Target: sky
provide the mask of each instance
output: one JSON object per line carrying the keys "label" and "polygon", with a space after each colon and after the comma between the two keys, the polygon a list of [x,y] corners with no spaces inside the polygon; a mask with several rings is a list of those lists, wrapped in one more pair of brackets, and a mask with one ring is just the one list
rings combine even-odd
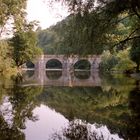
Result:
{"label": "sky", "polygon": [[40,25],[42,29],[48,28],[50,26],[55,24],[59,21],[60,21],[65,18],[68,14],[68,10],[67,10],[66,6],[62,5],[61,3],[57,3],[53,4],[53,5],[52,7],[49,1],[50,0],[28,0],[27,5],[27,17],[28,21],[32,21],[35,20],[39,21],[39,27]]}

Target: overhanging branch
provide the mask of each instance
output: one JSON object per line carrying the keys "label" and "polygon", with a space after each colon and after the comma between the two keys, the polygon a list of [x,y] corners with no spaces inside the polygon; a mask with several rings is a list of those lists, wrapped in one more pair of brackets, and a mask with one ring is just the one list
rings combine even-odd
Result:
{"label": "overhanging branch", "polygon": [[137,17],[140,19],[140,13],[139,15],[138,11],[136,7],[132,7],[133,10]]}
{"label": "overhanging branch", "polygon": [[140,38],[140,36],[135,36],[133,37],[129,37],[119,42],[114,45],[113,46],[113,47],[117,46],[121,44],[125,44],[129,41],[135,39]]}

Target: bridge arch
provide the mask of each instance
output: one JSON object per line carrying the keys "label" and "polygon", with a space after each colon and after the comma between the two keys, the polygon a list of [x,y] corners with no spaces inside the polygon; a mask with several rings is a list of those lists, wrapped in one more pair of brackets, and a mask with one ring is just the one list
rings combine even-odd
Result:
{"label": "bridge arch", "polygon": [[31,61],[28,61],[22,65],[22,68],[29,69],[35,69],[35,63]]}
{"label": "bridge arch", "polygon": [[90,61],[89,61],[85,59],[81,59],[79,60],[78,60],[75,62],[73,66],[76,71],[76,69],[81,70],[90,70],[91,69],[91,65]]}
{"label": "bridge arch", "polygon": [[63,65],[61,61],[57,59],[53,58],[54,59],[49,59],[46,63],[46,69],[62,69],[62,65]]}

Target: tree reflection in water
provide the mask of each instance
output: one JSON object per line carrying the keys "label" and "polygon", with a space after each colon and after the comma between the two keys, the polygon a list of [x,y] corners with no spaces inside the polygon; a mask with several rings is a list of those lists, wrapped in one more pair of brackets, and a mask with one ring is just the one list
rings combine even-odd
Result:
{"label": "tree reflection in water", "polygon": [[77,119],[72,120],[74,121],[70,121],[68,126],[67,127],[62,129],[62,132],[57,132],[52,135],[49,140],[79,140],[124,140],[120,138],[119,137],[117,134],[111,134],[106,126],[104,126],[96,124],[92,124],[92,125],[88,123],[85,121],[84,121]]}
{"label": "tree reflection in water", "polygon": [[10,102],[12,103],[14,112],[14,116],[15,122],[14,120],[15,125],[19,127],[20,129],[24,129],[25,127],[25,123],[26,119],[33,120],[31,121],[36,121],[36,116],[33,116],[32,110],[36,107],[37,103],[37,99],[36,96],[42,92],[42,88],[40,87],[23,87],[15,86],[13,89],[13,94],[14,92],[13,96],[10,97]]}
{"label": "tree reflection in water", "polygon": [[129,106],[131,110],[131,114],[130,121],[128,125],[128,135],[129,139],[134,140],[139,140],[140,138],[140,81],[137,81],[136,84],[136,88],[135,88],[130,92],[129,97]]}
{"label": "tree reflection in water", "polygon": [[[27,128],[25,126],[26,119],[27,120],[37,121],[37,116],[34,116],[32,112],[33,110],[37,105],[37,100],[36,96],[42,92],[42,88],[40,87],[24,87],[14,86],[10,89],[6,89],[8,94],[2,94],[0,100],[0,140],[25,140],[25,135],[23,131],[23,129]],[[6,102],[5,100],[6,98]]]}
{"label": "tree reflection in water", "polygon": [[[72,140],[84,140],[89,139],[94,140],[102,140],[104,135],[97,135],[96,131],[92,131],[90,123],[91,124],[97,123],[101,125],[106,125],[112,134],[118,134],[121,138],[133,140],[140,140],[140,86],[139,80],[134,88],[134,80],[127,78],[119,77],[113,78],[108,76],[108,78],[102,79],[102,87],[52,87],[54,88],[48,87],[20,87],[15,84],[12,85],[11,81],[3,80],[3,83],[10,82],[9,87],[5,84],[0,84],[1,93],[0,96],[0,140],[25,140],[25,135],[23,131],[26,125],[26,120],[36,121],[38,119],[33,113],[34,108],[35,108],[41,104],[48,106],[56,111],[60,113],[70,121],[68,127],[64,128],[62,134],[56,133],[52,135],[51,140],[55,139],[61,140],[65,140],[64,138]],[[11,110],[7,109],[2,113],[1,107],[4,103],[3,101],[4,97],[8,97],[8,101],[11,105]],[[13,117],[11,120],[13,125],[9,125],[4,116],[7,113],[11,113]],[[89,123],[79,121],[81,120],[85,120]],[[74,118],[78,118],[79,120],[74,121]]]}
{"label": "tree reflection in water", "polygon": [[90,78],[91,72],[89,71],[75,71],[74,73],[75,77],[82,80],[82,79],[86,79]]}
{"label": "tree reflection in water", "polygon": [[10,129],[9,127],[7,123],[7,121],[6,123],[1,115],[0,116],[0,139],[3,140],[25,140],[25,136],[23,132],[19,130],[19,128],[15,126],[12,126]]}
{"label": "tree reflection in water", "polygon": [[59,80],[57,79],[61,78],[62,74],[62,71],[46,71],[46,75],[49,80]]}

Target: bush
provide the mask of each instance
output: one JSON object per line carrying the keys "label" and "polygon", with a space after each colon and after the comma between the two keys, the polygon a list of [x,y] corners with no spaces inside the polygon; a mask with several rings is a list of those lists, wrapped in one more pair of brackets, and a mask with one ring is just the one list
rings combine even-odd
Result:
{"label": "bush", "polygon": [[130,49],[129,48],[121,51],[118,52],[120,53],[117,53],[117,57],[119,61],[118,60],[118,64],[112,69],[115,70],[124,71],[134,69],[132,68],[136,67],[136,64],[132,61],[131,61],[129,56],[130,52]]}
{"label": "bush", "polygon": [[114,55],[113,55],[108,51],[104,51],[101,57],[101,61],[102,60],[100,64],[100,70],[102,71],[106,71],[107,72],[112,70],[118,63],[118,58]]}
{"label": "bush", "polygon": [[125,72],[123,71],[133,70],[136,65],[130,58],[129,56],[130,52],[130,48],[127,48],[127,49],[119,51],[118,53],[114,54],[112,54],[108,51],[103,52],[102,56],[101,60],[102,58],[102,61],[100,65],[101,72],[102,71],[118,71]]}

